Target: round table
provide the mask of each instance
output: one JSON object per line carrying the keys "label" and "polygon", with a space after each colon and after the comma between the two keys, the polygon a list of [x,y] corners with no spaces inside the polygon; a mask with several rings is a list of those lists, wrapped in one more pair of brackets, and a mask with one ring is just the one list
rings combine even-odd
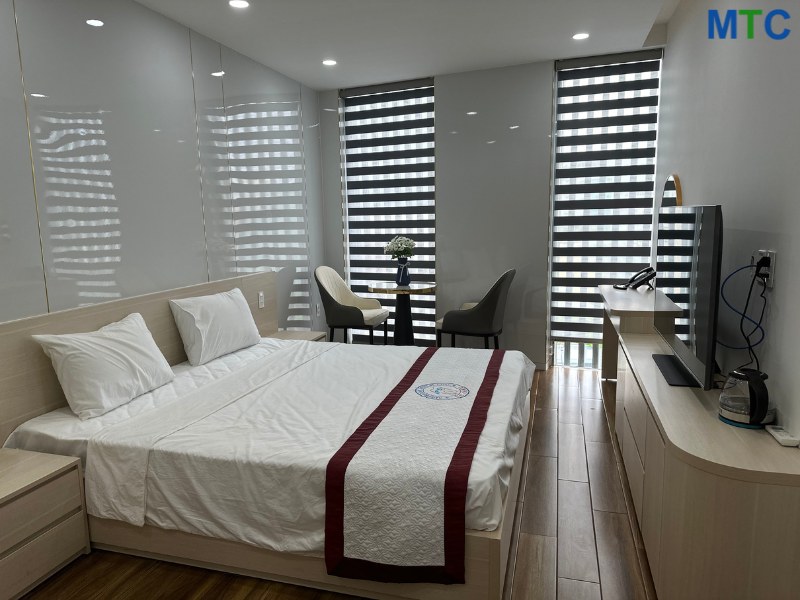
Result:
{"label": "round table", "polygon": [[387,294],[393,294],[397,296],[396,301],[394,331],[394,345],[414,345],[414,338],[410,298],[412,294],[433,294],[436,288],[436,284],[420,282],[402,286],[389,282],[375,282],[368,285],[368,291],[372,293]]}

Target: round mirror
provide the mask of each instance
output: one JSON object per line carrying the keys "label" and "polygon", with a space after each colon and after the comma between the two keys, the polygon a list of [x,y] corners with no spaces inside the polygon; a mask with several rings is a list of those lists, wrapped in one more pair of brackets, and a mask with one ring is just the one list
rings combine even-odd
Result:
{"label": "round mirror", "polygon": [[664,207],[683,206],[680,180],[677,174],[671,174],[665,181],[662,194],[661,206]]}

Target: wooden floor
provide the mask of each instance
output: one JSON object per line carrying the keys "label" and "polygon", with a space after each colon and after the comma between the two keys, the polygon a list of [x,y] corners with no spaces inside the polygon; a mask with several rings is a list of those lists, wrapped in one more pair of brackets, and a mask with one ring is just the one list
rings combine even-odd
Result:
{"label": "wooden floor", "polygon": [[[515,521],[515,535],[511,552],[516,553],[516,566],[507,573],[506,598],[510,600],[579,600],[655,599],[639,532],[631,529],[629,517],[630,497],[619,474],[619,454],[613,444],[606,417],[598,371],[559,368],[537,373],[530,444]],[[49,600],[120,599],[187,599],[342,600],[352,597],[336,594],[95,550],[75,562],[28,594],[25,599]],[[613,398],[613,383],[603,390]]]}

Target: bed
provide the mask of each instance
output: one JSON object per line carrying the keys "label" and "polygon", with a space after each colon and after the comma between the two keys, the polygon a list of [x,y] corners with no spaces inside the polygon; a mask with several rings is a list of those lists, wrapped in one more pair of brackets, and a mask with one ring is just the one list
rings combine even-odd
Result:
{"label": "bed", "polygon": [[[420,348],[374,348],[310,342],[288,342],[266,338],[255,346],[226,355],[198,368],[187,365],[166,305],[167,299],[209,293],[236,285],[244,291],[262,335],[276,329],[273,309],[257,309],[257,291],[274,298],[274,274],[265,273],[58,313],[0,325],[0,347],[5,354],[16,348],[17,372],[5,366],[0,381],[0,401],[3,407],[0,435],[9,446],[82,457],[100,456],[101,439],[117,440],[140,432],[150,423],[176,430],[148,454],[143,525],[119,512],[125,501],[104,502],[102,493],[87,494],[96,498],[90,509],[90,530],[93,547],[149,556],[375,598],[497,598],[501,596],[524,446],[529,419],[530,366],[520,353],[508,353],[470,471],[466,508],[465,585],[444,586],[432,583],[398,584],[344,579],[327,575],[322,554],[325,537],[325,468],[334,453],[423,352]],[[174,381],[100,417],[81,422],[66,407],[47,360],[29,340],[31,332],[89,330],[135,310],[141,313],[176,374]],[[244,373],[268,374],[269,384],[233,403],[216,406],[199,419],[167,426],[178,400],[194,408],[213,395],[204,390],[225,386]],[[446,348],[438,351],[440,361],[457,362],[468,354]],[[122,486],[130,465],[111,464],[110,477],[119,472],[114,488]],[[38,379],[38,383],[21,403],[12,391]],[[97,488],[96,482],[87,477],[87,490]],[[29,362],[19,362],[20,352]]]}

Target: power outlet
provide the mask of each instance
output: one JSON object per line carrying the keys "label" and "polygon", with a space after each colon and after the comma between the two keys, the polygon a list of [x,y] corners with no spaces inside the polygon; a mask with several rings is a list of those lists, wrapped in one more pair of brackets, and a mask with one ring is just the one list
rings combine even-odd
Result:
{"label": "power outlet", "polygon": [[320,317],[321,315],[321,311],[319,302],[315,304],[316,313],[316,317]]}
{"label": "power outlet", "polygon": [[756,253],[756,260],[757,260],[763,257],[770,257],[770,266],[762,269],[761,273],[767,276],[765,282],[767,288],[773,288],[775,283],[776,261],[776,251],[760,249]]}
{"label": "power outlet", "polygon": [[259,309],[263,309],[265,305],[265,299],[264,292],[259,290],[258,295],[258,307]]}

